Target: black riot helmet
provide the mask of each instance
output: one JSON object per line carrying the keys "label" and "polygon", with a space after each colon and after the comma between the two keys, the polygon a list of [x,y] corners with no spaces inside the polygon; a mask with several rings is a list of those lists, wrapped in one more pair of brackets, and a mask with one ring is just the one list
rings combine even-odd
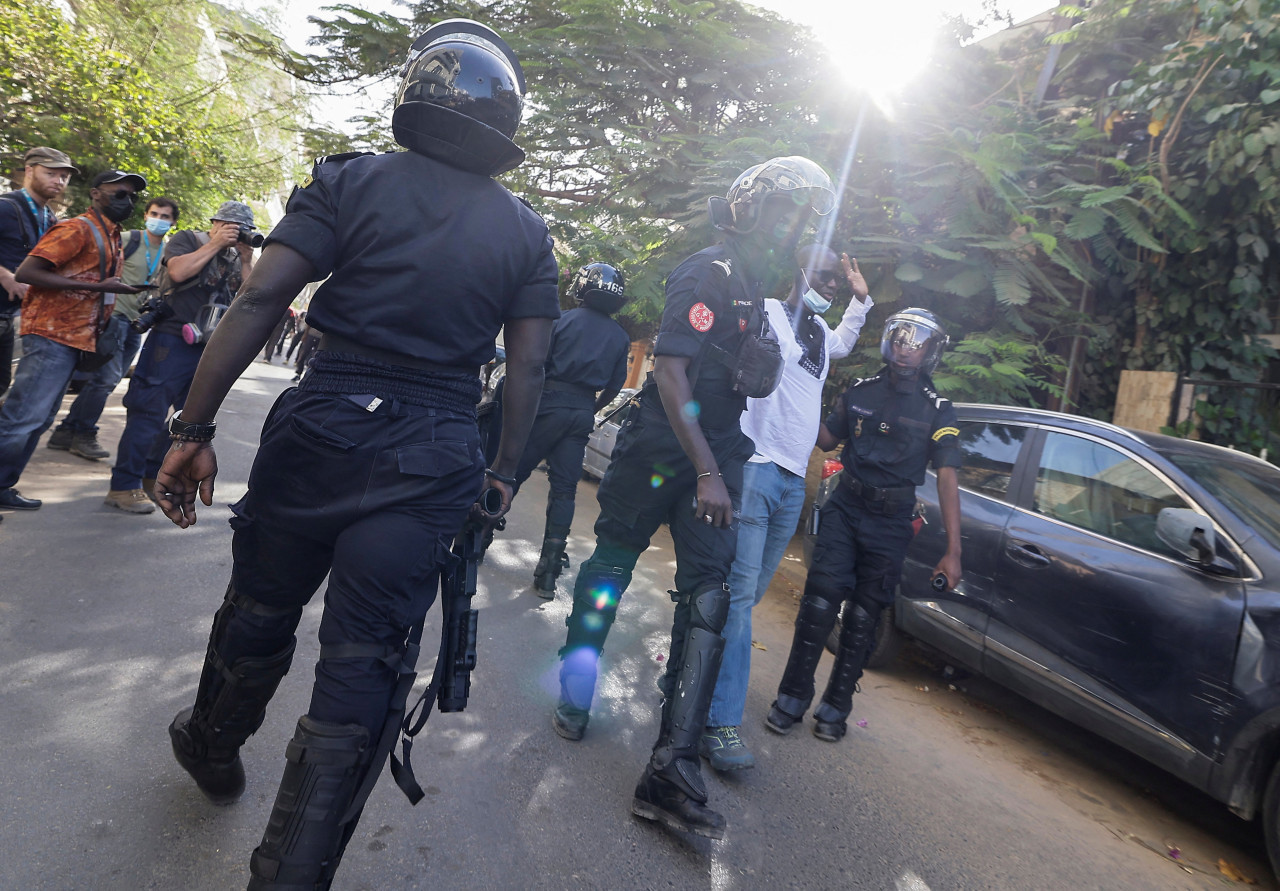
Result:
{"label": "black riot helmet", "polygon": [[599,262],[586,265],[578,271],[571,286],[571,293],[576,303],[609,315],[616,313],[628,301],[625,292],[625,280],[622,272],[609,264]]}
{"label": "black riot helmet", "polygon": [[786,156],[773,158],[750,168],[739,175],[729,189],[725,198],[713,197],[708,202],[712,224],[718,229],[737,235],[745,235],[754,232],[763,220],[766,206],[776,211],[797,207],[821,216],[829,215],[835,204],[834,190],[828,174],[815,162],[802,156]]}
{"label": "black riot helmet", "polygon": [[881,353],[894,378],[902,380],[915,380],[921,375],[931,375],[936,368],[943,352],[950,341],[937,317],[930,311],[919,308],[908,308],[889,317],[884,326],[881,342]]}
{"label": "black riot helmet", "polygon": [[497,33],[480,23],[465,19],[452,19],[434,25],[413,42],[404,68],[393,115],[393,134],[398,145],[472,173],[495,176],[515,168],[526,158],[523,151],[512,142],[522,113],[525,82],[521,66],[513,51]]}

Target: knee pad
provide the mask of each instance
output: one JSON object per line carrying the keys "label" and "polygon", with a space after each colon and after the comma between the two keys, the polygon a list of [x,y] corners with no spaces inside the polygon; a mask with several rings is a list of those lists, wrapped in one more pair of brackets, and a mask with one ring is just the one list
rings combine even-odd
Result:
{"label": "knee pad", "polygon": [[795,622],[796,633],[799,638],[807,643],[815,643],[824,644],[827,636],[830,632],[839,613],[839,605],[822,597],[806,593],[802,598]]}
{"label": "knee pad", "polygon": [[705,629],[720,635],[727,619],[730,601],[730,592],[727,584],[719,583],[705,586],[690,596],[690,619],[692,628]]}

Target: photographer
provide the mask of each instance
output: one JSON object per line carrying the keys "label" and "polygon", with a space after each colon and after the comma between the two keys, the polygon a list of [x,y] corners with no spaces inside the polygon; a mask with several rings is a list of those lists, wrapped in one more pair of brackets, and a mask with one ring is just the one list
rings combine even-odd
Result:
{"label": "photographer", "polygon": [[171,198],[157,197],[149,201],[144,211],[144,229],[122,233],[123,261],[121,280],[142,290],[135,294],[118,293],[105,336],[121,347],[111,359],[88,378],[65,417],[50,436],[46,444],[49,449],[65,451],[89,461],[109,457],[109,453],[97,441],[98,421],[104,409],[107,398],[124,377],[141,345],[142,333],[132,324],[139,316],[141,303],[151,295],[158,275],[165,246],[165,235],[176,221],[179,212],[178,205]]}
{"label": "photographer", "polygon": [[152,312],[144,312],[140,321],[152,321],[151,335],[147,338],[123,402],[127,410],[126,427],[120,438],[105,504],[129,513],[148,514],[155,510],[149,494],[169,441],[165,424],[171,409],[182,409],[206,343],[221,315],[252,268],[254,247],[261,242],[251,209],[239,201],[225,201],[212,218],[209,232],[181,231],[172,236],[162,259],[169,282],[159,291],[164,303]]}

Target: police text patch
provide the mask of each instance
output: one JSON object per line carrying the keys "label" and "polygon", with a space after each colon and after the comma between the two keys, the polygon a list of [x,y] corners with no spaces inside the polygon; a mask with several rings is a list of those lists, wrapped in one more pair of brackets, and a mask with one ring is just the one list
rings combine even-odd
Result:
{"label": "police text patch", "polygon": [[960,431],[956,428],[952,427],[941,427],[932,436],[932,440],[935,442],[940,441],[941,438],[950,435],[958,436]]}
{"label": "police text patch", "polygon": [[691,307],[689,314],[689,323],[696,330],[704,333],[710,329],[714,322],[714,312],[704,303],[700,302]]}

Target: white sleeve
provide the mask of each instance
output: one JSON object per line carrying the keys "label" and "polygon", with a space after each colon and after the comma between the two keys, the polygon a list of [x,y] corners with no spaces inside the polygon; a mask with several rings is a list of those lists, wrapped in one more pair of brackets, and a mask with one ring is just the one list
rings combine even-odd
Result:
{"label": "white sleeve", "polygon": [[834,330],[828,346],[828,354],[831,361],[841,359],[849,355],[856,343],[869,311],[875,304],[869,295],[864,301],[852,298],[838,325]]}

